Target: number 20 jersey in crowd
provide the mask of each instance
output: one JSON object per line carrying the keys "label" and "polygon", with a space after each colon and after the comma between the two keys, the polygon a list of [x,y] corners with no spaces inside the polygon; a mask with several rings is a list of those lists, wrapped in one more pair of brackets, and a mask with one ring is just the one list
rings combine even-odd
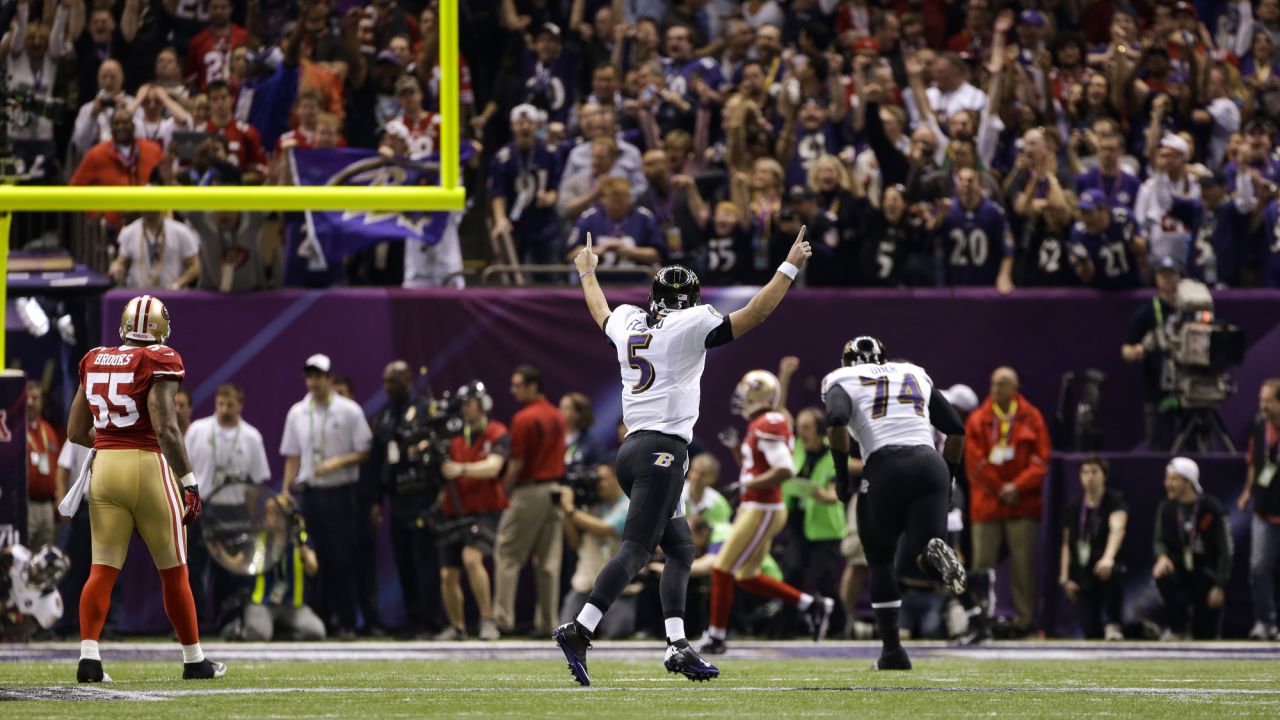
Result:
{"label": "number 20 jersey in crowd", "polygon": [[929,414],[929,401],[935,384],[923,369],[911,363],[890,362],[881,364],[861,364],[836,370],[825,376],[822,385],[823,402],[838,386],[851,400],[852,412],[848,425],[850,433],[859,445],[864,459],[870,458],[875,451],[886,446],[934,446],[934,433]]}
{"label": "number 20 jersey in crowd", "polygon": [[732,341],[730,321],[709,305],[699,305],[682,310],[670,311],[651,325],[646,311],[631,305],[619,305],[605,322],[604,330],[616,349],[621,370],[623,417],[629,435],[642,430],[654,431],[679,437],[689,443],[699,414],[701,377],[704,369],[707,349]]}
{"label": "number 20 jersey in crowd", "polygon": [[148,393],[156,381],[170,379],[182,380],[185,372],[181,358],[175,350],[163,345],[135,346],[126,345],[115,347],[99,347],[87,352],[79,367],[80,381],[93,416],[96,433],[94,446],[96,450],[133,449],[156,452],[160,450],[147,405]]}

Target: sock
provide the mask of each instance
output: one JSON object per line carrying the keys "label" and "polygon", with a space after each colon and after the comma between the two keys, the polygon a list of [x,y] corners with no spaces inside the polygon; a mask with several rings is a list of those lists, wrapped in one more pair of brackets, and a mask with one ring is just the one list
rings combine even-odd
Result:
{"label": "sock", "polygon": [[202,648],[199,642],[188,645],[186,644],[182,645],[183,661],[188,664],[202,662],[205,658]]}
{"label": "sock", "polygon": [[873,609],[884,649],[889,650],[895,649],[901,646],[899,631],[899,617],[901,600],[884,603],[873,603]]}
{"label": "sock", "polygon": [[[710,604],[710,623],[711,629],[719,629],[721,633],[720,638],[724,638],[724,631],[728,626],[733,601],[734,583],[733,577],[729,573],[713,568],[712,575],[712,588]],[[711,637],[717,637],[713,632]]]}
{"label": "sock", "polygon": [[725,640],[727,636],[727,630],[724,628],[715,626],[711,626],[706,630],[709,637],[720,640]]}
{"label": "sock", "polygon": [[813,605],[815,598],[811,595],[807,593],[802,593],[800,598],[797,603],[797,607],[801,612],[806,611]]}
{"label": "sock", "polygon": [[738,586],[755,594],[780,600],[789,605],[800,605],[803,595],[800,591],[785,583],[764,575],[760,575],[756,577],[739,581]]}
{"label": "sock", "polygon": [[199,636],[196,610],[188,579],[188,569],[185,563],[160,571],[163,588],[163,603],[165,612],[177,635],[180,643],[185,646],[194,646],[198,648]]}
{"label": "sock", "polygon": [[603,612],[593,604],[588,601],[584,606],[575,620],[590,632],[594,633],[603,616]]}
{"label": "sock", "polygon": [[671,617],[665,619],[664,623],[666,631],[666,635],[669,642],[685,639],[685,634],[684,619],[681,617]]}
{"label": "sock", "polygon": [[94,640],[81,640],[81,652],[80,659],[96,660],[99,661],[101,660],[98,641]]}
{"label": "sock", "polygon": [[80,601],[80,632],[82,640],[91,640],[95,642],[99,639],[109,611],[112,587],[121,570],[102,564],[92,564],[89,577],[82,590]]}

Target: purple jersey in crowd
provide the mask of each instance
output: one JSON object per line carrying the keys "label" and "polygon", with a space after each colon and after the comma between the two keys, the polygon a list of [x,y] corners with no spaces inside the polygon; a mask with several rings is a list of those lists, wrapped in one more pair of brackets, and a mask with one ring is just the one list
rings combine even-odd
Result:
{"label": "purple jersey in crowd", "polygon": [[942,243],[944,273],[948,284],[956,286],[993,286],[997,278],[1001,261],[1013,255],[1013,243],[1004,212],[998,205],[985,198],[975,210],[968,210],[962,207],[958,200],[953,198],[951,208],[938,230]]}
{"label": "purple jersey in crowd", "polygon": [[1121,214],[1113,211],[1111,222],[1101,233],[1093,234],[1088,232],[1083,221],[1076,222],[1071,230],[1069,248],[1073,258],[1081,260],[1088,259],[1093,264],[1094,274],[1090,286],[1101,289],[1110,290],[1141,287],[1142,283],[1138,270],[1138,260],[1133,254],[1130,244],[1136,231],[1132,223]]}

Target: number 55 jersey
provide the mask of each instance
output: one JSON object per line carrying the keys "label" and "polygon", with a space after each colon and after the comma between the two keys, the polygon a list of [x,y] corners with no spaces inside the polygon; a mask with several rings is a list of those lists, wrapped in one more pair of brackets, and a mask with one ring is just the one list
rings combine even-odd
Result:
{"label": "number 55 jersey", "polygon": [[629,435],[643,429],[680,437],[688,444],[699,414],[701,377],[705,364],[706,350],[733,340],[730,321],[709,305],[697,305],[686,309],[671,311],[651,324],[647,312],[633,305],[619,305],[605,321],[604,330],[615,348],[621,368],[623,419]]}
{"label": "number 55 jersey", "polygon": [[79,371],[81,384],[92,412],[96,436],[94,446],[97,450],[135,449],[151,452],[160,451],[147,406],[147,397],[152,386],[157,380],[171,379],[182,380],[185,374],[182,359],[175,350],[164,345],[99,347],[88,352],[81,361]]}
{"label": "number 55 jersey", "polygon": [[881,364],[860,364],[833,371],[824,378],[822,385],[823,404],[829,404],[829,397],[838,391],[848,395],[852,410],[848,424],[849,431],[860,447],[863,459],[868,459],[878,449],[888,446],[934,446],[934,434],[929,411],[929,406],[934,384],[923,368],[909,363],[890,362]]}

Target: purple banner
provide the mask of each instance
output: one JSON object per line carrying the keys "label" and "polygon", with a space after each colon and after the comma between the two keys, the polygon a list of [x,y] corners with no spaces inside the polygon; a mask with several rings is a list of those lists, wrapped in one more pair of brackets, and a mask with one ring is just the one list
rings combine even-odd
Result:
{"label": "purple banner", "polygon": [[26,429],[26,379],[22,371],[0,371],[0,547],[18,543],[25,543],[27,539],[27,505],[28,499],[27,476],[28,471]]}

